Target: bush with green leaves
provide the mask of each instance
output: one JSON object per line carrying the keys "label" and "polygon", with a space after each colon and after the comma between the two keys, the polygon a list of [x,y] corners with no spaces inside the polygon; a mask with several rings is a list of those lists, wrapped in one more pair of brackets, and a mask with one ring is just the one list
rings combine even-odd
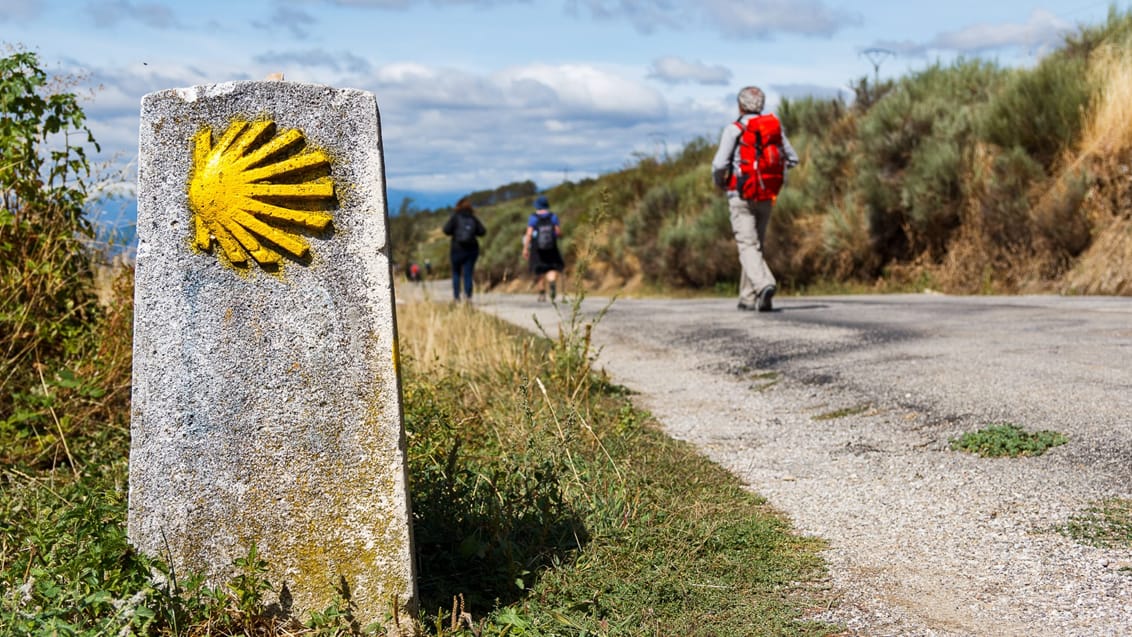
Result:
{"label": "bush with green leaves", "polygon": [[860,152],[855,156],[857,187],[869,211],[870,227],[875,247],[889,259],[909,259],[926,251],[937,257],[942,254],[953,231],[958,225],[963,198],[962,181],[965,169],[971,162],[979,110],[987,103],[1003,72],[988,62],[961,60],[949,66],[938,64],[900,80],[895,88],[863,115],[859,126]]}
{"label": "bush with green leaves", "polygon": [[[0,431],[25,440],[52,438],[57,419],[56,389],[81,389],[92,399],[99,390],[77,375],[75,368],[90,348],[92,328],[100,320],[92,285],[91,262],[81,240],[91,236],[91,227],[83,215],[89,172],[87,149],[98,147],[85,123],[85,116],[74,93],[51,92],[49,79],[33,53],[17,52],[0,59],[0,311]],[[56,440],[39,445],[45,449],[54,448]]]}
{"label": "bush with green leaves", "polygon": [[1088,56],[1062,53],[1045,56],[1035,69],[1011,70],[1002,88],[993,96],[986,113],[978,125],[981,138],[1004,149],[1021,148],[1049,171],[1060,157],[1079,139],[1083,124],[1083,117],[1093,91],[1088,82]]}

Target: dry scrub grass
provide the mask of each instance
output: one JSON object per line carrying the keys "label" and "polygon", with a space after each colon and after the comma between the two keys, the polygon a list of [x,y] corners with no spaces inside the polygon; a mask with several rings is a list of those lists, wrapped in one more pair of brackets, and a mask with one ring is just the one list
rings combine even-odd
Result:
{"label": "dry scrub grass", "polygon": [[428,301],[417,301],[398,305],[399,346],[404,354],[412,358],[414,369],[420,376],[433,377],[455,370],[501,370],[514,367],[517,361],[524,361],[529,355],[532,336],[523,337],[500,329],[499,323],[489,315],[478,312],[466,305],[451,307]]}
{"label": "dry scrub grass", "polygon": [[1094,54],[1090,67],[1091,78],[1100,88],[1092,110],[1085,124],[1079,154],[1080,159],[1103,157],[1124,157],[1132,148],[1132,41],[1119,46],[1107,45],[1099,48]]}
{"label": "dry scrub grass", "polygon": [[1066,172],[1087,169],[1091,174],[1093,183],[1083,203],[1083,214],[1092,230],[1092,242],[1063,281],[1063,291],[1068,293],[1132,295],[1132,41],[1100,48],[1093,56],[1091,72],[1100,89],[1086,123],[1079,151]]}

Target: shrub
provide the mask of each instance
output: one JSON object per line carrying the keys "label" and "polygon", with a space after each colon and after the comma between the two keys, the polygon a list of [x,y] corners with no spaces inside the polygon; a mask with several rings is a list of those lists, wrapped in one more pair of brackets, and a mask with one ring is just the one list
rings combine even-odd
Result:
{"label": "shrub", "polygon": [[68,459],[71,455],[64,442],[70,428],[86,429],[60,402],[79,408],[99,399],[109,391],[88,375],[91,366],[82,361],[99,346],[92,338],[102,320],[95,302],[90,258],[81,241],[92,236],[91,226],[83,216],[89,172],[86,148],[97,148],[75,94],[49,92],[47,77],[33,53],[18,52],[0,59],[0,252],[0,433],[11,441],[3,451],[8,458],[28,462],[54,462],[56,457]]}
{"label": "shrub", "polygon": [[658,256],[656,278],[669,284],[683,287],[708,288],[721,281],[737,279],[738,270],[727,202],[721,196],[708,210],[707,215],[699,218],[685,218],[665,226],[658,241],[657,250]]}
{"label": "shrub", "polygon": [[981,138],[1006,149],[1019,146],[1049,170],[1064,150],[1071,147],[1079,140],[1083,123],[1083,114],[1088,106],[1092,89],[1088,79],[1086,56],[1057,53],[1045,57],[1033,70],[1019,70],[1011,72],[1004,88],[995,94],[979,127]]}
{"label": "shrub", "polygon": [[812,97],[805,97],[797,100],[783,99],[776,112],[789,138],[793,141],[795,136],[810,135],[821,137],[825,136],[832,127],[847,114],[848,109],[841,99],[827,99]]}
{"label": "shrub", "polygon": [[985,105],[1002,72],[987,62],[959,60],[948,68],[938,64],[901,80],[896,87],[862,116],[859,131],[862,149],[855,157],[857,184],[869,212],[870,230],[876,247],[884,260],[907,259],[926,251],[937,259],[941,256],[958,221],[962,202],[962,166],[969,162],[979,110]]}

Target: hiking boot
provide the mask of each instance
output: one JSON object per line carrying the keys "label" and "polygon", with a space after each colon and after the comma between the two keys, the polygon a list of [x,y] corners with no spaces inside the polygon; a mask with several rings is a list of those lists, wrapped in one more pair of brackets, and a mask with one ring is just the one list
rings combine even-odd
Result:
{"label": "hiking boot", "polygon": [[545,302],[546,300],[546,295],[545,291],[538,291],[537,300],[539,302]]}
{"label": "hiking boot", "polygon": [[757,310],[760,312],[764,312],[773,311],[772,300],[777,288],[773,285],[769,285],[762,289],[758,294],[756,302]]}
{"label": "hiking boot", "polygon": [[554,304],[556,297],[556,283],[553,282],[549,284],[550,292],[550,301]]}

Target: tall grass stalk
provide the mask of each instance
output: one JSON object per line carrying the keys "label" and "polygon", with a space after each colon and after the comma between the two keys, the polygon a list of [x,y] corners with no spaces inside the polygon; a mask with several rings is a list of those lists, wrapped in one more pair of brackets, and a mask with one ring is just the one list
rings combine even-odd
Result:
{"label": "tall grass stalk", "polygon": [[1119,43],[1109,43],[1098,48],[1093,54],[1090,64],[1090,75],[1098,91],[1090,115],[1086,118],[1079,151],[1079,157],[1125,157],[1132,148],[1132,95],[1132,42],[1126,41]]}

